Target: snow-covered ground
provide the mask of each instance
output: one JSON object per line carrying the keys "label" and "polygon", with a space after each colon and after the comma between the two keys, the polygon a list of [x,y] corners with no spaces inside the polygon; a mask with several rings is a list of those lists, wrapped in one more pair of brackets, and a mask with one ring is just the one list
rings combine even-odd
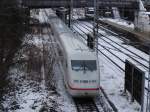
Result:
{"label": "snow-covered ground", "polygon": [[100,75],[101,77],[100,82],[102,87],[107,94],[109,98],[114,104],[118,110],[120,112],[140,112],[139,110],[140,108],[138,104],[136,102],[132,103],[130,100],[129,96],[125,94],[124,93],[124,72],[122,72],[117,68],[105,57],[101,54],[99,54],[100,70]]}
{"label": "snow-covered ground", "polygon": [[[18,64],[10,69],[11,80],[14,85],[13,91],[9,93],[4,96],[3,107],[2,111],[1,109],[0,111],[3,112],[45,112],[43,111],[50,112],[76,112],[76,108],[75,108],[72,100],[68,94],[66,93],[63,82],[63,78],[59,69],[59,66],[56,64],[54,68],[54,76],[52,81],[55,82],[55,85],[51,85],[48,80],[51,74],[47,74],[45,69],[44,75],[42,72],[42,67],[41,65],[38,69],[38,63],[36,59],[34,62],[36,63],[32,64],[31,65],[32,61],[26,63]],[[45,45],[45,47],[49,47],[48,40],[49,37],[47,35],[43,36],[39,35],[34,35],[31,39],[27,41],[26,46],[19,51],[23,53],[22,55],[28,59],[32,58],[33,61],[35,57],[39,60],[41,60],[42,53],[43,47],[43,42]],[[34,52],[33,55],[32,55],[28,52]],[[31,45],[31,49],[29,51],[28,47],[30,47]],[[37,48],[39,52],[37,52],[35,48]],[[52,52],[50,51],[45,51],[45,53],[48,52]],[[45,58],[47,62],[47,60],[49,58]],[[27,67],[30,66],[30,68]],[[44,81],[45,83],[42,82]]]}
{"label": "snow-covered ground", "polygon": [[104,21],[102,20],[106,20],[109,21],[113,23],[115,23],[119,25],[121,25],[128,28],[134,29],[134,24],[133,23],[119,18],[119,19],[105,18],[100,18],[100,20]]}
{"label": "snow-covered ground", "polygon": [[[0,112],[76,112],[76,109],[73,102],[71,97],[69,96],[65,90],[65,88],[63,82],[63,77],[58,64],[56,62],[53,66],[53,71],[49,71],[51,67],[50,63],[49,61],[53,58],[52,56],[52,52],[53,50],[51,48],[52,44],[49,35],[48,31],[42,30],[37,30],[33,29],[36,31],[36,34],[26,36],[23,43],[23,46],[16,55],[15,59],[19,59],[26,60],[25,62],[16,64],[16,65],[11,67],[10,72],[9,70],[10,78],[9,76],[12,85],[11,89],[8,93],[3,96],[3,100],[0,108]],[[41,13],[38,14],[41,16],[36,16],[43,24],[44,20]],[[45,33],[42,34],[41,31]]]}
{"label": "snow-covered ground", "polygon": [[72,14],[73,18],[74,19],[83,19],[85,17],[85,13],[84,8],[79,8],[81,9],[77,8],[79,9],[74,9],[73,12],[73,16]]}

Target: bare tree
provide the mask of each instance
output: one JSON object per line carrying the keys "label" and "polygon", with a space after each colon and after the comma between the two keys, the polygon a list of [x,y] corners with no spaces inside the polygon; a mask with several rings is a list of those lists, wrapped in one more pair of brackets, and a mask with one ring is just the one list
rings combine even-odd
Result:
{"label": "bare tree", "polygon": [[18,5],[17,0],[1,0],[0,3],[0,93],[2,93],[3,87],[8,84],[7,83],[6,78],[7,80],[7,71],[8,71],[10,66],[12,65],[13,61],[14,54],[16,53],[20,46],[22,42],[23,34],[24,36],[25,22],[25,16],[24,9],[23,9]]}

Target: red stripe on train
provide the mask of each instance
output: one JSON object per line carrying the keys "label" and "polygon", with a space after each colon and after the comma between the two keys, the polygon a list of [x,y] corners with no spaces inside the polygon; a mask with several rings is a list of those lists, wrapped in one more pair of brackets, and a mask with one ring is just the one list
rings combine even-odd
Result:
{"label": "red stripe on train", "polygon": [[91,91],[95,90],[99,90],[101,88],[77,88],[71,87],[68,83],[69,88],[73,90],[91,90]]}

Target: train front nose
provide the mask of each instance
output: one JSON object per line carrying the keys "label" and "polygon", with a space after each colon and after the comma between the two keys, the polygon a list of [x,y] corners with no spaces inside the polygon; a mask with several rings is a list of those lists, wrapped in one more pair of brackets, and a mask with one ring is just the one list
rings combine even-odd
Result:
{"label": "train front nose", "polygon": [[70,74],[71,72],[70,79],[71,79],[70,84],[71,88],[70,89],[73,97],[74,96],[96,96],[99,92],[99,76],[97,71],[97,67],[96,60],[71,60],[71,70]]}
{"label": "train front nose", "polygon": [[70,88],[70,92],[72,96],[77,97],[94,97],[98,95],[99,93],[99,87],[95,87],[91,88],[87,87],[87,84],[86,87],[82,88],[84,87],[77,86],[79,87],[76,86],[76,88]]}

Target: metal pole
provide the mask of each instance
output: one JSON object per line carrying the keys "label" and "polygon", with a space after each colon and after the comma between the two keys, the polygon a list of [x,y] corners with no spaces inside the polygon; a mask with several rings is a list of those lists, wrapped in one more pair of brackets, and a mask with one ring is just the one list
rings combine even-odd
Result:
{"label": "metal pole", "polygon": [[148,112],[150,112],[150,44],[149,47],[149,70],[148,83],[148,101],[149,99],[148,104],[148,110],[149,108]]}
{"label": "metal pole", "polygon": [[98,0],[94,0],[94,18],[93,29],[93,33],[96,46],[95,45],[96,49],[96,53],[97,57],[98,61],[97,59],[98,67],[99,81],[99,85],[100,83],[100,68],[99,63],[98,50]]}
{"label": "metal pole", "polygon": [[70,0],[69,15],[69,27],[71,27],[72,18],[73,14],[73,0]]}
{"label": "metal pole", "polygon": [[148,82],[148,88],[147,97],[147,101],[146,112],[150,112],[150,45],[149,48],[149,69]]}
{"label": "metal pole", "polygon": [[68,27],[71,27],[71,6],[69,6],[69,18]]}
{"label": "metal pole", "polygon": [[94,35],[93,33],[94,37],[96,46],[96,51],[98,57],[98,35],[97,37],[98,31],[98,21],[97,23],[98,18],[97,5],[98,7],[97,2],[99,0],[94,0],[94,22],[93,26],[94,24],[93,29],[93,31]]}
{"label": "metal pole", "polygon": [[93,27],[93,31],[94,35],[93,33],[95,40],[96,38],[96,32],[95,27],[96,29],[95,25],[96,27],[96,0],[94,0],[94,20]]}

